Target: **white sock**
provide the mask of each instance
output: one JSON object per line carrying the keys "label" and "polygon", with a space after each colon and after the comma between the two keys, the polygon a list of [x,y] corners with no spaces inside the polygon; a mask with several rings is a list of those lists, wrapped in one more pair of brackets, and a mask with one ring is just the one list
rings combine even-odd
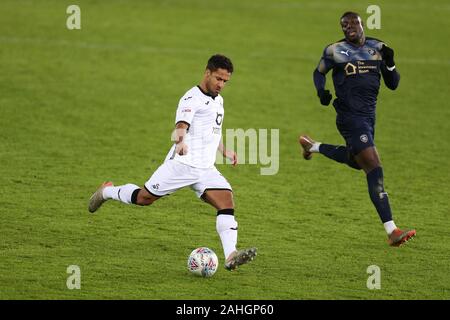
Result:
{"label": "white sock", "polygon": [[319,148],[321,144],[321,142],[314,142],[309,151],[313,153],[317,153],[321,152],[319,150]]}
{"label": "white sock", "polygon": [[393,220],[386,222],[383,224],[386,231],[389,236],[396,228],[397,228]]}
{"label": "white sock", "polygon": [[233,215],[219,214],[216,220],[216,229],[221,239],[222,245],[224,251],[225,259],[233,252],[236,251],[237,237],[237,228],[238,224],[235,219]]}
{"label": "white sock", "polygon": [[120,186],[105,187],[103,190],[103,198],[106,199],[113,199],[127,204],[131,204],[131,197],[134,191],[140,188],[136,185],[132,184],[128,184]]}

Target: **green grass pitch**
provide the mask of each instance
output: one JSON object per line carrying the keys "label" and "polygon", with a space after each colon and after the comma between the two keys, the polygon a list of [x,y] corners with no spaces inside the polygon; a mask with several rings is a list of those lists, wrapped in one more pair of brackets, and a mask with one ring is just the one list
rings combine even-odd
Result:
{"label": "green grass pitch", "polygon": [[[385,232],[367,194],[364,174],[319,156],[308,162],[301,158],[296,138],[303,132],[328,143],[343,143],[335,127],[335,111],[319,105],[312,82],[312,73],[326,45],[343,37],[337,20],[345,10],[359,11],[366,21],[369,1],[239,1],[173,0],[161,1],[76,1],[81,9],[81,30],[66,29],[67,8],[73,1],[1,0],[0,7],[0,299],[450,299],[449,162],[450,155],[449,56],[450,6],[447,1],[376,1],[381,9],[381,30],[366,30],[366,35],[385,40],[395,51],[397,66],[403,79],[394,93],[383,86],[379,95],[376,138],[385,173],[385,181],[397,226],[417,228],[417,238],[400,249],[387,246]],[[199,83],[208,57],[218,51],[232,57],[236,71],[223,93],[226,112],[224,128],[280,129],[280,167],[277,175],[260,176],[260,165],[217,166],[234,188],[240,247],[257,246],[260,253],[255,261],[230,274],[223,267],[223,254],[215,228],[215,210],[197,199],[191,190],[185,189],[155,203],[152,207],[135,207],[108,201],[95,216],[87,212],[87,199],[100,183],[110,178],[115,184],[134,183],[142,185],[167,155],[178,100],[187,89]],[[187,255],[197,246],[207,246],[219,253],[219,271],[209,280],[195,277],[186,270]],[[66,286],[68,265],[81,267],[81,290],[69,290]],[[370,264],[381,268],[381,290],[369,290],[366,286]]]}

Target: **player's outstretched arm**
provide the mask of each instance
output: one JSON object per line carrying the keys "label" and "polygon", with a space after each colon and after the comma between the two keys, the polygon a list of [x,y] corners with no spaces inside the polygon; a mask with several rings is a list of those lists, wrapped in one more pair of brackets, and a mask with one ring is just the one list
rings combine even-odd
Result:
{"label": "player's outstretched arm", "polygon": [[383,62],[381,66],[381,71],[384,81],[386,85],[389,89],[394,90],[398,87],[400,79],[400,75],[396,69],[394,58],[394,50],[384,44],[381,49],[380,52],[382,56]]}
{"label": "player's outstretched arm", "polygon": [[322,105],[327,106],[329,105],[332,98],[332,96],[329,90],[325,90],[326,79],[326,75],[322,73],[316,68],[313,73],[313,78],[314,84],[316,88],[318,96]]}
{"label": "player's outstretched arm", "polygon": [[219,152],[222,154],[222,155],[230,160],[233,166],[236,166],[238,162],[237,155],[233,150],[226,150],[223,143],[222,138],[221,140],[218,147]]}
{"label": "player's outstretched arm", "polygon": [[321,104],[325,106],[329,105],[332,99],[332,95],[331,95],[330,91],[325,89],[326,79],[326,75],[335,65],[333,55],[333,47],[329,44],[324,50],[321,58],[316,69],[314,70],[313,75],[313,79],[316,90]]}

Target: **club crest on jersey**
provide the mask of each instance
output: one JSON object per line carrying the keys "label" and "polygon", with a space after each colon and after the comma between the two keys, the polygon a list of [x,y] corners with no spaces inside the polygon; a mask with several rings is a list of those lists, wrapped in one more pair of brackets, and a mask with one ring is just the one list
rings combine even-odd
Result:
{"label": "club crest on jersey", "polygon": [[368,142],[368,136],[365,134],[361,135],[360,138],[361,142],[366,143]]}
{"label": "club crest on jersey", "polygon": [[376,54],[375,50],[371,49],[368,49],[368,53],[373,56]]}
{"label": "club crest on jersey", "polygon": [[217,113],[216,120],[215,120],[217,125],[221,125],[221,124],[223,120],[223,114]]}

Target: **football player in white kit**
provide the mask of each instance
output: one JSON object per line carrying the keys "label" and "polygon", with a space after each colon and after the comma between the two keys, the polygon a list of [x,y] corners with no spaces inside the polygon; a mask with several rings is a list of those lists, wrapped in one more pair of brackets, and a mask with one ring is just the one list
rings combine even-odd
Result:
{"label": "football player in white kit", "polygon": [[194,190],[197,196],[213,206],[217,211],[216,228],[221,240],[225,258],[225,269],[232,270],[254,259],[257,253],[255,248],[236,250],[238,225],[234,216],[234,206],[232,188],[228,182],[214,166],[217,149],[236,166],[238,157],[234,151],[225,149],[221,137],[221,132],[224,115],[223,99],[219,94],[231,76],[233,69],[233,65],[230,59],[218,53],[209,59],[206,68],[201,84],[192,88],[186,92],[179,102],[176,114],[175,127],[172,137],[174,144],[170,150],[164,162],[141,188],[133,184],[114,186],[112,182],[104,182],[91,197],[89,204],[89,210],[92,214],[107,200],[112,199],[128,204],[149,205],[160,198],[188,186]]}

